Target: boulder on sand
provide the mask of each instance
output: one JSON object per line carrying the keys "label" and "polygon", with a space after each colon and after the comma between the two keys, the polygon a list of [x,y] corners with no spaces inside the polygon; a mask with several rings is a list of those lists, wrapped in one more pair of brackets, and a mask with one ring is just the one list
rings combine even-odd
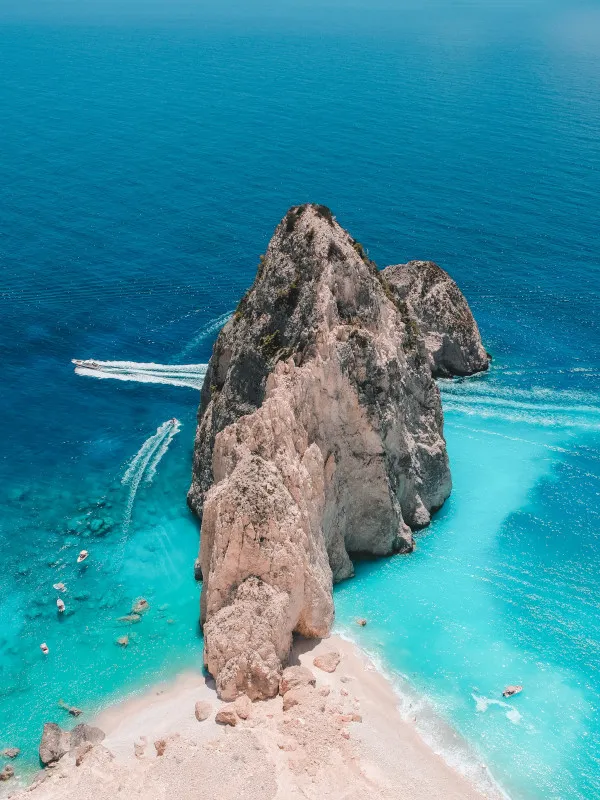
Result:
{"label": "boulder on sand", "polygon": [[332,673],[335,671],[340,662],[341,658],[340,654],[336,651],[329,651],[329,652],[316,656],[313,660],[313,665],[325,672]]}
{"label": "boulder on sand", "polygon": [[14,769],[11,765],[7,764],[0,772],[0,781],[6,781],[14,776]]}
{"label": "boulder on sand", "polygon": [[234,705],[230,704],[222,707],[217,713],[214,720],[219,724],[232,726],[236,725],[238,719]]}
{"label": "boulder on sand", "polygon": [[310,669],[301,665],[286,667],[282,674],[279,687],[279,695],[285,695],[289,690],[309,685],[316,686],[316,680],[314,675]]}
{"label": "boulder on sand", "polygon": [[252,712],[252,702],[248,696],[244,694],[242,694],[235,700],[234,704],[235,710],[237,714],[240,719],[245,720],[249,718]]}
{"label": "boulder on sand", "polygon": [[196,719],[200,722],[208,719],[212,712],[212,704],[207,701],[197,701],[195,705],[195,715]]}

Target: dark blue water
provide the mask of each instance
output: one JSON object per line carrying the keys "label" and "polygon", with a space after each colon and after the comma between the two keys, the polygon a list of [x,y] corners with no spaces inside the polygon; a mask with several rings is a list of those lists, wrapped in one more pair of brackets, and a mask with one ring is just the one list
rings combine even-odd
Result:
{"label": "dark blue water", "polygon": [[[340,627],[351,631],[354,608],[362,602],[370,624],[358,636],[460,731],[514,797],[590,798],[600,795],[600,676],[598,670],[600,431],[599,297],[600,19],[598,5],[541,2],[501,8],[481,2],[448,6],[370,5],[360,0],[340,15],[333,6],[227,6],[212,12],[176,6],[100,6],[0,8],[0,53],[0,290],[3,385],[0,394],[0,468],[2,571],[0,582],[0,746],[22,746],[21,774],[33,763],[42,722],[61,718],[59,698],[89,710],[202,660],[192,564],[199,532],[185,505],[198,396],[191,388],[89,379],[74,375],[71,358],[202,364],[210,357],[215,321],[230,311],[248,286],[274,226],[291,204],[309,200],[327,204],[381,266],[414,258],[434,259],[454,275],[470,301],[495,364],[489,378],[443,388],[456,492],[412,556],[363,566],[337,593]],[[141,473],[128,530],[122,530],[132,492],[120,483],[129,462],[163,423],[174,416],[182,423],[148,483]],[[508,709],[486,702],[512,681],[527,689]],[[150,599],[151,610],[135,625],[118,621],[140,595]],[[65,617],[56,615],[54,582],[67,584]],[[74,563],[82,546],[91,552],[85,571]],[[114,640],[127,632],[131,644],[124,650]]]}

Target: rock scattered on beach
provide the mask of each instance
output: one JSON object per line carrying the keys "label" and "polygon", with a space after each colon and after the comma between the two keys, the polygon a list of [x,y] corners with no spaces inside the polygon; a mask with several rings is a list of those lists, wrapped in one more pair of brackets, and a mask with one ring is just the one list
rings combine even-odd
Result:
{"label": "rock scattered on beach", "polygon": [[160,739],[153,742],[156,750],[157,756],[163,756],[167,746],[167,743],[165,739]]}
{"label": "rock scattered on beach", "polygon": [[5,757],[13,759],[17,757],[20,753],[21,752],[19,748],[14,747],[10,747],[5,749],[2,754]]}
{"label": "rock scattered on beach", "polygon": [[229,704],[222,707],[217,713],[214,720],[219,724],[233,726],[237,724],[238,717],[236,713],[235,707],[233,704]]}
{"label": "rock scattered on beach", "polygon": [[312,687],[308,685],[306,686],[301,686],[288,690],[283,696],[283,711],[286,712],[295,706],[299,705],[308,700],[312,691]]}
{"label": "rock scattered on beach", "polygon": [[134,755],[138,758],[143,758],[147,744],[147,736],[141,736],[134,744]]}
{"label": "rock scattered on beach", "polygon": [[284,670],[281,677],[279,687],[279,694],[283,696],[290,690],[296,688],[309,685],[316,686],[316,680],[314,675],[310,669],[301,665],[288,667]]}
{"label": "rock scattered on beach", "polygon": [[14,774],[14,769],[11,765],[7,764],[0,772],[0,781],[6,781],[13,777],[15,773]]}
{"label": "rock scattered on beach", "polygon": [[248,719],[251,715],[252,711],[252,702],[248,696],[242,693],[234,702],[235,711],[240,719],[244,720]]}
{"label": "rock scattered on beach", "polygon": [[341,660],[340,652],[334,651],[329,651],[329,652],[316,656],[313,660],[314,666],[328,673],[334,673]]}
{"label": "rock scattered on beach", "polygon": [[211,703],[207,701],[197,701],[195,705],[195,715],[196,719],[200,722],[204,721],[210,717],[212,713],[213,708]]}

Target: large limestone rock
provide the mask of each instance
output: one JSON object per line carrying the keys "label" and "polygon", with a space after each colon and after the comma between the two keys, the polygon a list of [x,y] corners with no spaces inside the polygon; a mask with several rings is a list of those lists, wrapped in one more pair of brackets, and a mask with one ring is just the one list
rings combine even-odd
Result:
{"label": "large limestone rock", "polygon": [[434,377],[468,376],[488,369],[490,358],[483,346],[478,328],[464,295],[449,275],[432,261],[413,261],[406,264],[388,266],[382,274],[390,286],[399,305],[404,303],[417,319],[420,331],[424,337]]}
{"label": "large limestone rock", "polygon": [[44,725],[42,737],[39,749],[39,756],[42,764],[47,765],[56,762],[70,750],[70,733],[63,730],[57,723],[47,723]]}
{"label": "large limestone rock", "polygon": [[291,209],[276,230],[258,270],[254,284],[220,334],[214,348],[202,392],[189,505],[203,519],[199,569],[204,579],[200,609],[205,639],[205,660],[223,700],[232,700],[243,691],[252,699],[276,695],[294,631],[310,638],[328,635],[333,618],[332,583],[354,574],[349,554],[362,552],[382,556],[413,549],[412,531],[429,524],[431,514],[443,504],[451,489],[439,393],[432,377],[428,352],[412,309],[400,299],[357,242],[341,228],[325,207],[309,205]]}
{"label": "large limestone rock", "polygon": [[63,730],[59,725],[53,723],[45,723],[39,750],[40,761],[45,765],[55,763],[66,754],[75,751],[83,745],[88,744],[93,747],[103,741],[105,734],[101,729],[85,724],[80,724],[74,727],[71,732]]}

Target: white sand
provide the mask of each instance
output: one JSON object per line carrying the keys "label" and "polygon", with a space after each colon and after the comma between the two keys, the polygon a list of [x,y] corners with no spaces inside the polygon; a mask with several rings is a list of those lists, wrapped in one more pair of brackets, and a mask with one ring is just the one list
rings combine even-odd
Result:
{"label": "white sand", "polygon": [[[114,800],[199,800],[287,800],[292,797],[319,800],[468,800],[501,797],[491,786],[477,789],[449,766],[421,740],[414,725],[401,717],[393,687],[355,646],[335,636],[320,642],[298,642],[292,661],[312,668],[318,683],[300,704],[283,713],[281,697],[253,704],[251,717],[232,728],[215,724],[214,714],[223,704],[217,699],[211,680],[197,673],[184,673],[172,684],[155,687],[146,694],[109,708],[92,721],[107,733],[104,745],[87,753],[79,767],[69,755],[61,760],[42,784],[14,797],[42,800]],[[313,656],[335,649],[343,656],[337,670],[330,675],[312,666]],[[209,719],[198,723],[193,710],[198,699],[210,702],[215,710]],[[157,756],[153,741],[166,739],[165,755]],[[135,756],[134,743],[142,744]]]}

